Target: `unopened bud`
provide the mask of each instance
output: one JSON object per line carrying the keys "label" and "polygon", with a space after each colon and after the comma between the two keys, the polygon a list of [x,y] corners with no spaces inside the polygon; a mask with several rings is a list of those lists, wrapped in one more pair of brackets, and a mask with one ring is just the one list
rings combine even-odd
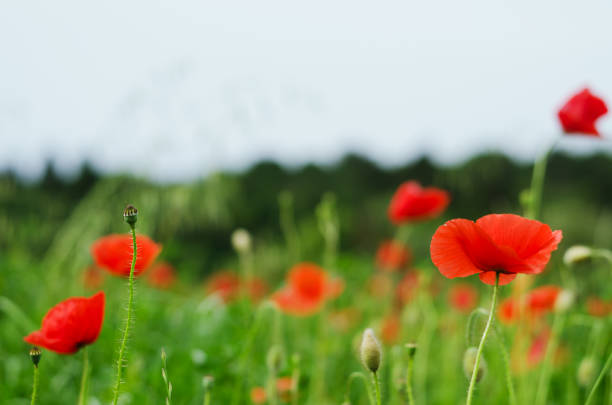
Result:
{"label": "unopened bud", "polygon": [[284,354],[280,346],[272,346],[267,353],[266,362],[268,369],[276,374],[280,372],[284,366],[285,360]]}
{"label": "unopened bud", "polygon": [[214,377],[210,375],[207,375],[203,377],[202,382],[203,386],[206,391],[210,390],[214,382]]}
{"label": "unopened bud", "polygon": [[564,289],[558,294],[554,304],[554,308],[555,312],[560,313],[568,312],[566,311],[573,305],[574,301],[575,295],[573,291]]}
{"label": "unopened bud", "polygon": [[598,368],[598,362],[592,357],[586,357],[582,359],[579,365],[577,373],[577,379],[580,386],[586,387],[590,386],[594,380],[597,374]]}
{"label": "unopened bud", "polygon": [[408,352],[408,354],[410,358],[414,358],[417,348],[417,344],[415,343],[407,343],[405,346]]}
{"label": "unopened bud", "polygon": [[[468,379],[471,379],[472,374],[475,367],[477,352],[478,351],[476,347],[470,347],[464,352],[463,363],[463,367],[464,373]],[[479,365],[476,375],[476,382],[478,382],[485,376],[487,369],[487,364],[485,360],[483,355],[481,354]]]}
{"label": "unopened bud", "polygon": [[251,249],[251,237],[248,231],[241,228],[234,231],[231,236],[231,240],[233,247],[238,253],[243,254],[249,252]]}
{"label": "unopened bud", "polygon": [[29,355],[34,366],[37,368],[41,357],[41,350],[37,347],[32,347],[29,352]]}
{"label": "unopened bud", "polygon": [[360,348],[360,354],[361,360],[364,366],[369,370],[375,374],[379,368],[381,360],[382,354],[382,348],[375,335],[373,329],[369,328],[364,331]]}
{"label": "unopened bud", "polygon": [[125,207],[123,215],[124,217],[125,222],[129,224],[132,228],[134,227],[137,221],[138,214],[138,210],[132,205],[130,204]]}
{"label": "unopened bud", "polygon": [[588,259],[592,256],[593,252],[591,248],[586,246],[580,245],[576,245],[567,249],[563,257],[563,261],[567,266],[571,266],[580,262],[582,262]]}

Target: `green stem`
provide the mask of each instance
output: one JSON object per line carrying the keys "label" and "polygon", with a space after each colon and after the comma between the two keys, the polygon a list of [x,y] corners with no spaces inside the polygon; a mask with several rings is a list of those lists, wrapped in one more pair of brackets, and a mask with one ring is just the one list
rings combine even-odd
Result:
{"label": "green stem", "polygon": [[493,290],[493,294],[491,307],[487,323],[484,330],[477,352],[476,358],[471,378],[467,396],[466,405],[471,405],[473,396],[474,389],[477,378],[478,370],[479,372],[480,359],[489,330],[493,322],[499,286],[499,273],[496,273],[496,279],[495,284]]}
{"label": "green stem", "polygon": [[31,405],[35,405],[36,401],[38,386],[39,374],[39,370],[38,366],[34,366],[33,386],[31,400]]}
{"label": "green stem", "polygon": [[536,219],[539,217],[542,199],[543,189],[547,165],[548,159],[556,145],[557,141],[555,141],[540,159],[535,162],[532,174],[532,178],[530,192],[530,200],[526,215],[528,217],[532,219]]}
{"label": "green stem", "polygon": [[412,388],[412,382],[413,366],[414,360],[413,356],[409,356],[407,367],[406,378],[406,391],[409,405],[414,405],[414,400]]}
{"label": "green stem", "polygon": [[612,352],[611,352],[604,366],[596,380],[586,400],[585,405],[590,405],[593,400],[595,396],[595,393],[598,387],[612,366]]}
{"label": "green stem", "polygon": [[512,378],[510,366],[510,357],[504,342],[501,332],[494,326],[493,330],[501,352],[505,370],[506,383],[508,391],[509,397],[509,401],[510,405],[517,405],[517,399],[515,390]]}
{"label": "green stem", "polygon": [[136,238],[135,227],[131,225],[131,231],[133,242],[133,255],[129,278],[129,294],[125,327],[120,347],[117,363],[117,374],[112,405],[117,405],[121,382],[121,378],[128,337],[132,319],[132,311],[134,290],[133,286],[134,282],[134,273],[137,255],[137,242]]}
{"label": "green stem", "polygon": [[552,356],[557,347],[557,343],[563,324],[563,315],[557,313],[554,317],[551,334],[547,345],[543,362],[536,397],[535,405],[544,405],[547,399],[548,391],[552,369]]}
{"label": "green stem", "polygon": [[374,372],[372,373],[374,384],[375,389],[376,403],[377,405],[381,405],[381,395],[378,374]]}
{"label": "green stem", "polygon": [[210,405],[210,390],[206,390],[204,394],[204,400],[203,405]]}
{"label": "green stem", "polygon": [[231,404],[236,405],[242,400],[241,396],[244,391],[243,383],[248,379],[247,369],[247,364],[253,345],[255,339],[262,323],[264,311],[267,308],[275,309],[273,306],[261,305],[258,308],[251,326],[247,333],[242,350],[239,357],[239,373],[240,377],[236,379],[236,383],[233,392]]}
{"label": "green stem", "polygon": [[86,403],[87,392],[89,375],[89,368],[88,351],[86,346],[83,350],[83,366],[81,382],[78,403],[78,405],[85,405]]}
{"label": "green stem", "polygon": [[364,382],[364,386],[368,395],[370,405],[375,405],[375,401],[370,385],[369,385],[366,377],[363,373],[359,372],[354,372],[350,374],[347,383],[347,391],[345,397],[345,402],[350,404],[350,396],[352,383],[356,378],[360,378]]}

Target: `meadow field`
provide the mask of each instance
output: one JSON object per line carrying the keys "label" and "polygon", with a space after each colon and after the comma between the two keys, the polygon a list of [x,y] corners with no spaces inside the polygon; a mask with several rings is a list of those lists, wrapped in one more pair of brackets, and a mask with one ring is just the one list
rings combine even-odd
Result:
{"label": "meadow field", "polygon": [[[0,403],[7,404],[311,404],[465,404],[468,387],[473,384],[472,404],[612,404],[610,364],[612,325],[611,247],[612,243],[612,159],[604,154],[581,158],[552,154],[541,194],[541,210],[534,206],[531,164],[518,164],[499,154],[486,154],[454,167],[438,167],[424,159],[402,168],[384,169],[358,156],[349,156],[333,166],[309,166],[287,169],[269,161],[241,173],[219,173],[189,184],[159,185],[128,176],[101,176],[86,166],[76,179],[60,179],[51,166],[41,181],[29,184],[6,172],[0,179]],[[445,266],[447,245],[438,252],[434,246],[443,224],[454,218],[477,219],[491,213],[516,215],[493,217],[497,220],[530,221],[552,236],[531,271],[500,287],[484,284],[478,277],[450,278]],[[71,297],[95,297],[98,307],[80,310],[78,305],[55,312],[49,333],[35,334],[49,308]],[[401,187],[421,183],[428,194],[413,211],[402,211]],[[135,233],[151,239],[138,241],[133,300],[128,304],[132,251],[130,218],[136,218]],[[474,258],[492,267],[490,284],[511,274],[498,259]],[[534,235],[517,234],[515,243],[526,244]],[[476,356],[484,329],[489,333],[480,356]],[[122,374],[117,376],[118,352],[122,351]],[[32,398],[34,374],[38,379],[36,398]],[[124,333],[129,305],[131,328]],[[29,352],[37,345],[43,353]],[[496,307],[491,313],[494,289]],[[39,362],[33,366],[29,353]]]}

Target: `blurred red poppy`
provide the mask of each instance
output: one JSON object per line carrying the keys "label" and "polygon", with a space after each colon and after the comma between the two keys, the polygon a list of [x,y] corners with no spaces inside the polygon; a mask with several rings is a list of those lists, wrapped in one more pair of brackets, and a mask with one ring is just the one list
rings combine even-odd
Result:
{"label": "blurred red poppy", "polygon": [[391,221],[396,224],[434,218],[443,212],[450,202],[449,194],[445,191],[434,187],[424,188],[416,181],[409,181],[400,185],[393,196],[388,209],[388,215]]}
{"label": "blurred red poppy", "polygon": [[[532,319],[536,318],[554,310],[557,298],[562,290],[560,287],[550,285],[536,288],[529,292],[525,297],[525,304],[524,315]],[[501,302],[498,314],[501,321],[505,323],[511,323],[519,319],[520,315],[519,303],[516,298],[509,298]]]}
{"label": "blurred red poppy", "polygon": [[406,267],[411,259],[411,255],[409,250],[402,242],[395,240],[389,240],[382,242],[377,251],[376,258],[376,265],[381,270],[391,272],[399,270]]}
{"label": "blurred red poppy", "polygon": [[498,272],[500,286],[513,280],[518,273],[537,274],[543,271],[550,258],[551,252],[555,250],[562,238],[561,230],[551,231],[549,226],[540,222],[511,214],[492,214],[482,217],[475,222],[464,219],[454,219],[439,227],[433,236],[430,248],[432,261],[443,275],[449,278],[464,277],[477,274],[484,283],[493,285]]}
{"label": "blurred red poppy", "polygon": [[528,365],[531,367],[535,366],[543,360],[545,354],[546,348],[549,342],[550,335],[550,331],[547,327],[534,337],[528,351],[527,358]]}
{"label": "blurred red poppy", "polygon": [[279,377],[276,382],[276,386],[277,394],[280,400],[284,402],[288,402],[291,401],[292,395],[293,383],[294,385],[293,379],[287,376],[285,377]]}
{"label": "blurred red poppy", "polygon": [[229,270],[221,270],[210,277],[207,283],[206,289],[209,294],[215,293],[219,295],[224,302],[228,302],[238,297],[241,283],[239,277],[233,272]]}
{"label": "blurred red poppy", "polygon": [[156,288],[163,289],[168,289],[173,286],[176,281],[176,271],[168,262],[162,262],[155,265],[148,271],[146,280],[148,284]]}
{"label": "blurred red poppy", "polygon": [[381,331],[380,335],[383,342],[388,345],[392,345],[397,342],[400,336],[401,326],[400,317],[396,314],[391,314],[383,319],[381,327]]}
{"label": "blurred red poppy", "polygon": [[82,347],[94,343],[97,339],[101,330],[104,316],[105,294],[101,291],[89,298],[83,297],[73,297],[59,303],[49,310],[42,320],[41,329],[24,337],[24,341],[33,345],[42,347],[60,354],[71,354],[76,352]]}
{"label": "blurred red poppy", "polygon": [[595,125],[597,119],[606,114],[608,109],[604,101],[600,98],[592,94],[588,88],[586,88],[571,97],[559,111],[558,116],[564,131],[569,134],[581,134],[599,137],[600,135]]}
{"label": "blurred red poppy", "polygon": [[604,317],[612,313],[612,303],[608,303],[597,297],[593,296],[588,298],[586,303],[587,309],[588,314],[595,317]]}
{"label": "blurred red poppy", "polygon": [[[133,252],[133,245],[132,236],[128,234],[123,235],[119,234],[112,234],[99,239],[91,246],[91,253],[97,265],[115,275],[129,277],[131,267]],[[157,244],[148,237],[143,235],[137,235],[137,258],[134,272],[134,276],[138,276],[152,264],[161,250],[161,245]]]}
{"label": "blurred red poppy", "polygon": [[95,290],[100,288],[104,282],[105,273],[95,266],[90,266],[86,268],[83,274],[83,283],[86,289]]}
{"label": "blurred red poppy", "polygon": [[268,286],[264,279],[259,278],[255,277],[251,279],[243,282],[248,296],[253,302],[257,302],[261,300],[268,292]]}
{"label": "blurred red poppy", "polygon": [[406,273],[403,277],[398,284],[396,288],[396,295],[397,299],[401,305],[406,305],[415,298],[417,290],[419,286],[419,274],[415,269]]}
{"label": "blurred red poppy", "polygon": [[448,300],[451,306],[458,311],[464,313],[469,313],[476,307],[478,300],[478,293],[476,289],[469,284],[462,283],[464,284],[459,284],[453,285],[449,291],[448,296]]}
{"label": "blurred red poppy", "polygon": [[280,309],[289,314],[301,316],[306,316],[316,313],[324,304],[326,300],[335,298],[342,292],[344,285],[342,281],[338,279],[331,279],[325,270],[312,263],[301,263],[294,266],[289,272],[287,278],[288,283],[287,286],[273,294],[272,299]]}
{"label": "blurred red poppy", "polygon": [[251,400],[253,404],[262,404],[266,402],[267,396],[265,389],[262,387],[253,387],[250,393]]}

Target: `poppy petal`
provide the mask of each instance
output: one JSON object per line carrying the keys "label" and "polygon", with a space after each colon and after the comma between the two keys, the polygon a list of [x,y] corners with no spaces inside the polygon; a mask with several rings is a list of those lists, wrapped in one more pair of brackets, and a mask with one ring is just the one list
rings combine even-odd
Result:
{"label": "poppy petal", "polygon": [[[491,285],[495,285],[496,277],[496,271],[486,271],[479,274],[480,279],[483,283]],[[516,278],[517,274],[515,273],[503,273],[499,272],[499,285],[504,285],[509,283]]]}
{"label": "poppy petal", "polygon": [[510,248],[520,258],[522,263],[511,264],[504,269],[512,272],[532,274],[541,272],[549,261],[551,252],[555,250],[562,238],[561,231],[552,232],[549,226],[538,221],[525,218],[511,214],[491,214],[480,218],[476,222],[492,240],[495,244],[502,248]]}
{"label": "poppy petal", "polygon": [[475,223],[465,219],[456,219],[447,222],[438,228],[432,238],[430,249],[431,257],[433,262],[443,275],[449,278],[465,277],[482,271],[475,265],[466,248],[466,244],[492,244],[483,239]]}

